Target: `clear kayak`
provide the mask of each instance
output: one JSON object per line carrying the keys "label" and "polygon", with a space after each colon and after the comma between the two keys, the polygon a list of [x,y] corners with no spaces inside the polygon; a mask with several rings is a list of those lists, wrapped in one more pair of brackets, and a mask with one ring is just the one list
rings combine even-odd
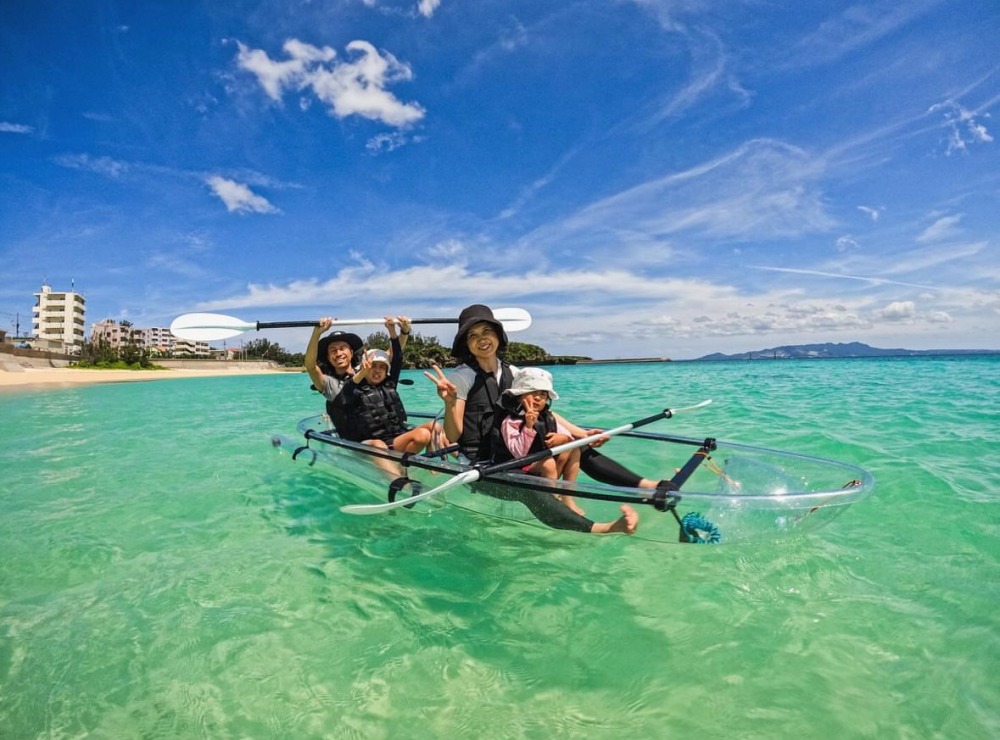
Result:
{"label": "clear kayak", "polygon": [[[814,530],[832,521],[851,505],[868,497],[876,485],[873,476],[861,467],[837,461],[720,440],[677,437],[650,432],[632,431],[619,435],[601,451],[632,467],[673,471],[677,489],[656,491],[607,485],[583,476],[571,483],[510,471],[488,475],[480,481],[457,486],[397,510],[426,513],[450,505],[492,517],[546,528],[519,499],[531,494],[571,494],[594,522],[616,519],[624,502],[638,510],[641,519],[635,538],[665,543],[728,544],[775,540]],[[322,461],[330,475],[373,500],[399,502],[472,469],[447,451],[416,455],[406,455],[339,438],[325,416],[314,416],[299,422],[300,439],[274,436],[271,444],[297,461],[312,465]],[[432,419],[432,414],[410,413],[411,418]]]}

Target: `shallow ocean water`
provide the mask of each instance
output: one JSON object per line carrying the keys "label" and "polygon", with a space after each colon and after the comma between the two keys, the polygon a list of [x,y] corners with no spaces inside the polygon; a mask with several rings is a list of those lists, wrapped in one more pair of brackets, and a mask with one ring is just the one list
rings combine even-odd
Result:
{"label": "shallow ocean water", "polygon": [[[733,546],[667,546],[630,539],[543,531],[447,507],[375,517],[349,517],[337,509],[355,493],[322,469],[299,465],[269,451],[271,433],[294,435],[296,421],[322,409],[304,375],[170,380],[0,396],[0,737],[327,737],[331,738],[462,737],[805,737],[999,738],[1000,592],[1000,357],[948,357],[871,360],[601,365],[554,369],[560,413],[610,427],[658,410],[714,398],[711,408],[659,423],[655,429],[686,436],[710,436],[844,460],[870,469],[878,480],[875,494],[815,533],[778,542]],[[432,386],[415,371],[403,397],[411,409],[436,408]]]}

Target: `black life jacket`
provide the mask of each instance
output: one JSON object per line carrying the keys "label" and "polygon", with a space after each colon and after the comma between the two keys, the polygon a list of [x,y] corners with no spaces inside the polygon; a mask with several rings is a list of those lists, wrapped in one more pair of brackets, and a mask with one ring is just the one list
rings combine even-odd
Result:
{"label": "black life jacket", "polygon": [[[326,399],[325,404],[326,412],[334,426],[339,436],[348,439],[354,439],[354,422],[347,405],[348,399],[343,386],[334,400]],[[326,375],[341,378],[328,366],[320,365],[321,371]],[[322,393],[322,390],[312,386],[318,392]]]}
{"label": "black life jacket", "polygon": [[474,462],[490,460],[494,441],[494,424],[503,414],[500,405],[502,392],[512,386],[513,374],[508,363],[501,360],[500,365],[501,372],[499,385],[494,374],[485,372],[476,365],[469,365],[476,371],[476,378],[467,396],[463,421],[463,430],[458,442],[465,455]]}
{"label": "black life jacket", "polygon": [[[547,407],[540,414],[534,426],[536,434],[527,454],[532,454],[546,449],[545,440],[548,434],[557,432],[557,423],[554,416]],[[494,429],[493,436],[494,440],[492,462],[497,463],[504,462],[514,457],[504,443],[500,429],[504,418],[511,417],[519,418],[522,424],[524,423],[521,412],[509,412],[497,415],[499,420]]]}
{"label": "black life jacket", "polygon": [[365,382],[345,389],[347,398],[346,410],[351,423],[347,434],[341,433],[342,437],[356,441],[379,439],[400,434],[405,428],[407,416],[394,382],[388,380],[378,386],[373,386]]}

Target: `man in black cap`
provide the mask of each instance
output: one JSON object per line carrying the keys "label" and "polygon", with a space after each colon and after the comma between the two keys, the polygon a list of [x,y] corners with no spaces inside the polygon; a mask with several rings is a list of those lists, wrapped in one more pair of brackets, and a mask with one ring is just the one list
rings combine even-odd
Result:
{"label": "man in black cap", "polygon": [[345,399],[342,393],[345,382],[352,377],[356,371],[356,356],[363,346],[363,341],[357,334],[336,330],[320,340],[321,335],[333,325],[333,318],[323,317],[313,330],[305,355],[305,366],[316,390],[323,394],[326,399],[327,412],[339,434],[343,436],[348,436],[351,420],[346,411]]}

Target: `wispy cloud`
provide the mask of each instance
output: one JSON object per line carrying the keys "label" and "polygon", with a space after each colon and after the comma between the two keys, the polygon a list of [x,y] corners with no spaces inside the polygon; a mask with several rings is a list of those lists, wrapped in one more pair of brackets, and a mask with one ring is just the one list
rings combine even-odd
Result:
{"label": "wispy cloud", "polygon": [[855,4],[824,20],[813,32],[802,37],[786,57],[787,65],[794,67],[830,63],[861,48],[868,46],[907,25],[943,1],[941,0],[911,0],[905,3],[899,3],[892,0],[875,0],[871,2]]}
{"label": "wispy cloud", "polygon": [[552,241],[565,240],[571,235],[579,243],[605,247],[627,234],[632,240],[639,234],[651,241],[678,234],[719,239],[743,240],[794,236],[827,231],[836,224],[828,214],[817,182],[825,167],[822,158],[812,157],[803,150],[774,140],[753,140],[718,158],[681,172],[665,175],[589,205],[566,219],[526,237],[526,241],[534,242],[541,238]]}
{"label": "wispy cloud", "polygon": [[67,168],[93,172],[114,179],[120,178],[130,170],[130,164],[104,156],[93,156],[86,154],[57,155],[55,162],[59,165]]}
{"label": "wispy cloud", "polygon": [[280,209],[276,208],[263,197],[254,193],[245,185],[220,176],[215,175],[207,177],[205,181],[216,195],[222,200],[228,211],[241,214],[250,213],[257,213],[274,214],[281,213]]}
{"label": "wispy cloud", "polygon": [[915,240],[919,243],[923,243],[941,241],[958,234],[957,226],[961,220],[961,215],[940,217],[930,226],[923,231]]}
{"label": "wispy cloud", "polygon": [[346,49],[354,58],[350,61],[339,61],[335,50],[327,46],[320,48],[291,38],[282,47],[289,59],[282,61],[273,61],[265,51],[251,48],[238,41],[237,63],[239,67],[252,73],[269,97],[278,102],[287,90],[311,92],[317,99],[329,106],[331,114],[339,119],[355,115],[401,128],[424,118],[425,110],[418,103],[403,103],[386,89],[389,84],[413,79],[411,67],[399,61],[389,52],[381,52],[368,42],[359,40],[348,43]]}
{"label": "wispy cloud", "polygon": [[954,100],[949,100],[944,102],[933,105],[928,109],[928,113],[939,113],[943,115],[948,135],[946,141],[946,154],[950,155],[957,152],[966,153],[969,145],[993,142],[993,138],[980,119],[984,117],[989,118],[989,113],[978,115],[974,112],[965,108]]}
{"label": "wispy cloud", "polygon": [[0,122],[0,133],[29,134],[34,133],[34,128],[26,125],[7,122]]}
{"label": "wispy cloud", "polygon": [[861,205],[857,206],[857,207],[861,212],[866,214],[873,222],[877,222],[879,220],[881,212],[883,209]]}
{"label": "wispy cloud", "polygon": [[774,272],[796,274],[807,276],[866,282],[875,285],[896,285],[931,290],[935,290],[934,286],[898,281],[880,277],[844,274],[828,272],[817,270],[788,268],[758,265],[750,265],[752,269]]}

